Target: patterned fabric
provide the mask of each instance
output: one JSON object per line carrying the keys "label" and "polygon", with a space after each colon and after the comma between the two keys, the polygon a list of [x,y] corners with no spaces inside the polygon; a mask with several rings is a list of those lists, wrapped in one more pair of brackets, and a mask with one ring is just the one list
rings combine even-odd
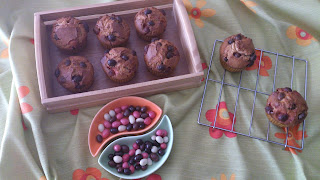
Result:
{"label": "patterned fabric", "polygon": [[[305,127],[305,142],[303,151],[268,143],[212,128],[201,126],[196,123],[205,82],[204,78],[201,87],[169,93],[154,95],[146,98],[159,105],[170,118],[174,128],[174,144],[171,154],[165,164],[153,174],[142,180],[181,179],[221,180],[250,179],[320,179],[320,141],[319,103],[320,95],[319,91],[320,83],[318,79],[320,64],[319,58],[320,52],[320,24],[319,1],[313,0],[307,2],[295,0],[289,2],[284,0],[235,0],[231,1],[209,0],[183,0],[194,31],[203,64],[204,71],[208,70],[212,47],[215,40],[222,39],[233,34],[241,33],[253,39],[256,47],[309,60],[308,71],[308,94],[307,99],[309,111]],[[108,173],[98,165],[97,158],[91,157],[87,143],[88,130],[92,119],[101,106],[73,110],[61,113],[48,114],[41,104],[37,80],[34,50],[33,17],[34,12],[106,2],[105,0],[79,0],[75,1],[61,0],[27,0],[20,4],[15,1],[0,2],[0,142],[0,180],[21,179],[33,180],[70,179],[76,180],[81,179],[110,180],[118,178]],[[234,107],[237,97],[237,88],[224,85],[218,111],[217,107],[221,84],[209,82],[201,115],[200,122],[209,125],[214,124],[218,127],[231,130],[234,116],[234,130],[246,134],[250,132],[253,137],[266,138],[268,121],[264,113],[266,96],[258,94],[251,123],[252,104],[254,99],[254,93],[241,89],[236,112]],[[268,53],[257,51],[257,60],[254,65],[243,72],[241,86],[254,89],[260,60],[259,82],[256,87],[259,91],[271,93],[274,77],[276,56]],[[290,86],[292,59],[279,58],[275,88]],[[304,94],[304,62],[296,61],[293,88]],[[300,147],[303,135],[301,124],[288,130],[288,145]],[[270,125],[269,139],[279,143],[286,143],[286,130]],[[215,53],[210,75],[215,79],[221,79],[224,71],[218,61],[219,54]],[[240,73],[226,73],[225,82],[238,85]],[[217,120],[213,119],[217,113]]]}

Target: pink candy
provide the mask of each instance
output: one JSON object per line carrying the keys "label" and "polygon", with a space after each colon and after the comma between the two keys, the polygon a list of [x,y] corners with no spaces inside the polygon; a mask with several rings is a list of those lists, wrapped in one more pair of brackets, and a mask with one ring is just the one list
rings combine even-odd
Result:
{"label": "pink candy", "polygon": [[134,173],[135,169],[133,165],[132,164],[129,168],[131,172],[131,174]]}
{"label": "pink candy", "polygon": [[123,162],[128,162],[130,158],[130,155],[129,154],[125,154],[121,157],[123,158]]}
{"label": "pink candy", "polygon": [[154,111],[149,111],[148,113],[150,118],[152,119],[155,118],[156,115]]}
{"label": "pink candy", "polygon": [[135,149],[131,149],[129,152],[129,156],[134,156],[135,154]]}
{"label": "pink candy", "polygon": [[140,112],[136,111],[135,112],[134,110],[133,115],[135,118],[139,118],[140,116]]}
{"label": "pink candy", "polygon": [[122,124],[118,121],[114,121],[112,124],[113,129],[114,128],[117,128]]}
{"label": "pink candy", "polygon": [[122,165],[122,167],[126,169],[127,168],[129,168],[129,166],[128,162],[124,162]]}
{"label": "pink candy", "polygon": [[163,129],[160,129],[156,131],[156,135],[159,136],[163,137],[167,136],[167,131]]}
{"label": "pink candy", "polygon": [[160,146],[161,149],[166,149],[167,148],[167,144],[166,143],[162,143]]}
{"label": "pink candy", "polygon": [[125,125],[129,124],[129,120],[127,118],[123,118],[120,120],[121,124]]}
{"label": "pink candy", "polygon": [[107,138],[110,134],[110,133],[109,129],[105,129],[102,133],[102,137],[105,138]]}
{"label": "pink candy", "polygon": [[135,150],[139,149],[139,145],[136,143],[135,142],[132,146]]}
{"label": "pink candy", "polygon": [[147,159],[149,155],[147,155],[149,154],[145,152],[143,153],[142,154],[143,158],[146,159]]}
{"label": "pink candy", "polygon": [[121,146],[118,144],[117,143],[114,147],[114,150],[117,152],[121,150]]}
{"label": "pink candy", "polygon": [[110,122],[108,121],[104,121],[104,124],[105,128],[111,129],[110,128],[112,127]]}
{"label": "pink candy", "polygon": [[123,111],[128,108],[128,105],[123,105],[125,106],[121,106],[122,111]]}
{"label": "pink candy", "polygon": [[121,111],[121,109],[122,108],[119,107],[115,108],[115,112],[118,113],[122,112]]}
{"label": "pink candy", "polygon": [[117,119],[119,119],[123,118],[123,114],[122,113],[118,113],[116,116]]}
{"label": "pink candy", "polygon": [[151,124],[151,120],[152,121],[150,117],[146,117],[148,118],[144,119],[144,124],[147,125]]}

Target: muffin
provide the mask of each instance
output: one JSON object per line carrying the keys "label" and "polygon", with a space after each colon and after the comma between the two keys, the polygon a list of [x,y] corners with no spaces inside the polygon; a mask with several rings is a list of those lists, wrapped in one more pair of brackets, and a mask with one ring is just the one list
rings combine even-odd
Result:
{"label": "muffin", "polygon": [[62,60],[59,64],[55,71],[55,76],[57,79],[60,85],[64,87],[66,89],[74,93],[82,92],[86,91],[92,86],[94,79],[94,70],[92,65],[85,57],[79,56],[71,56]]}
{"label": "muffin", "polygon": [[109,49],[113,48],[114,47],[125,46],[129,39],[130,33],[130,28],[128,24],[119,16],[115,16],[113,13],[111,16],[107,15],[101,16],[98,20],[93,30],[101,44],[104,48]]}
{"label": "muffin", "polygon": [[105,54],[101,60],[101,63],[102,67],[106,74],[111,80],[115,82],[122,83],[129,81],[134,77],[138,68],[138,60],[137,56],[136,51],[127,48],[121,47],[116,47],[118,48],[113,48],[110,50],[106,49]]}
{"label": "muffin", "polygon": [[149,8],[145,8],[138,12],[135,16],[134,22],[136,30],[137,33],[140,38],[146,41],[151,41],[152,38],[160,38],[161,36],[165,31],[167,24],[167,23],[164,10],[158,10],[157,8],[151,7],[147,7]]}
{"label": "muffin", "polygon": [[220,48],[220,62],[224,69],[225,69],[231,72],[239,72],[243,70],[247,67],[249,67],[253,65],[256,58],[255,50],[254,45],[252,41],[252,39],[248,38],[241,34],[236,34],[238,35],[233,35],[225,39]]}
{"label": "muffin", "polygon": [[89,32],[89,28],[87,24],[75,18],[71,17],[63,17],[58,19],[57,19],[55,24],[53,25],[51,35],[52,42],[61,50],[67,52],[74,53],[78,52],[84,48],[86,47],[87,41],[87,33]]}
{"label": "muffin", "polygon": [[150,44],[145,46],[144,51],[144,60],[149,71],[153,74],[160,77],[165,77],[171,74],[175,69],[179,61],[180,57],[178,49],[174,46],[174,44],[166,40],[160,39],[153,39],[151,43]]}
{"label": "muffin", "polygon": [[307,104],[305,100],[301,95],[301,94],[296,91],[292,91],[292,89],[287,87],[285,88],[279,88],[269,96],[266,107],[265,108],[266,114],[269,120],[274,124],[280,127],[291,127],[296,125],[304,121],[307,116],[308,112],[308,108]]}

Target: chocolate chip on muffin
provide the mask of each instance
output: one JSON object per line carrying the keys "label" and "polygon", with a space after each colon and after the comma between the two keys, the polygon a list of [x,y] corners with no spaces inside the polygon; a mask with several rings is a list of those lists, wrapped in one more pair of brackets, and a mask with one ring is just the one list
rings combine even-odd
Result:
{"label": "chocolate chip on muffin", "polygon": [[167,25],[166,17],[165,16],[165,12],[153,7],[149,7],[143,9],[136,14],[134,22],[137,33],[140,38],[146,41],[150,41],[151,39],[156,37],[159,38],[161,37],[165,30]]}
{"label": "chocolate chip on muffin", "polygon": [[231,72],[239,72],[243,70],[247,67],[249,67],[253,65],[256,58],[255,49],[253,44],[252,39],[248,38],[241,34],[236,34],[238,35],[233,35],[225,39],[223,43],[220,48],[220,62],[223,67],[227,70]]}
{"label": "chocolate chip on muffin", "polygon": [[178,50],[174,45],[174,44],[166,40],[160,39],[158,40],[153,40],[153,42],[146,46],[145,45],[144,58],[145,62],[149,71],[153,74],[157,76],[162,77],[169,76],[175,69],[179,61],[180,57],[179,51]]}
{"label": "chocolate chip on muffin", "polygon": [[114,15],[112,14],[111,16],[107,15],[101,16],[98,20],[93,30],[100,42],[103,47],[107,49],[120,46],[125,46],[129,39],[130,33],[130,28],[128,24],[119,16]]}
{"label": "chocolate chip on muffin", "polygon": [[105,52],[105,54],[101,60],[101,63],[102,67],[106,74],[112,81],[122,83],[130,81],[135,75],[138,68],[138,59],[136,55],[135,51],[132,50],[127,48],[121,47],[116,47],[118,48],[113,48]]}
{"label": "chocolate chip on muffin", "polygon": [[91,86],[93,84],[94,78],[94,70],[92,65],[85,57],[79,56],[71,56],[66,58],[61,61],[56,69],[54,74],[61,86],[74,93],[87,91]]}
{"label": "chocolate chip on muffin", "polygon": [[80,51],[84,48],[86,47],[87,41],[87,33],[89,29],[88,25],[84,22],[72,17],[63,17],[58,19],[57,19],[55,24],[53,25],[51,35],[51,39],[54,44],[61,50],[66,52],[75,53]]}
{"label": "chocolate chip on muffin", "polygon": [[269,120],[274,124],[280,127],[291,127],[296,125],[302,122],[306,118],[307,114],[308,108],[307,104],[305,100],[301,95],[301,94],[296,91],[292,91],[292,89],[287,87],[285,88],[279,88],[269,96],[266,107],[265,108],[266,114]]}

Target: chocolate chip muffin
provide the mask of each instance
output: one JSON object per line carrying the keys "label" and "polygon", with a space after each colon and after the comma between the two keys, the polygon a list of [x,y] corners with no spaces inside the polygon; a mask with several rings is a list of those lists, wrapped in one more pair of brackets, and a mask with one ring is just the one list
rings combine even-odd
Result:
{"label": "chocolate chip muffin", "polygon": [[308,108],[307,104],[305,100],[301,95],[301,94],[296,91],[292,91],[292,89],[287,87],[285,88],[279,88],[269,96],[265,110],[268,118],[272,123],[280,127],[291,127],[296,125],[302,122],[306,117],[308,113]]}
{"label": "chocolate chip muffin", "polygon": [[82,92],[86,91],[90,88],[93,83],[94,79],[94,70],[92,65],[85,57],[79,56],[71,56],[62,60],[59,64],[55,71],[55,76],[60,84],[62,86],[68,90],[74,93]]}
{"label": "chocolate chip muffin", "polygon": [[136,30],[137,33],[140,38],[146,41],[151,41],[152,38],[160,38],[166,29],[167,23],[164,10],[159,10],[156,8],[152,7],[148,7],[143,9],[136,14],[134,22]]}
{"label": "chocolate chip muffin", "polygon": [[121,47],[116,47],[118,48],[113,48],[110,50],[106,49],[105,54],[101,60],[101,63],[102,67],[106,74],[111,80],[115,82],[122,83],[129,81],[134,77],[138,68],[138,60],[137,56],[136,51],[127,48]]}
{"label": "chocolate chip muffin", "polygon": [[255,50],[254,45],[252,41],[252,39],[248,38],[241,34],[236,34],[238,35],[233,35],[225,39],[223,43],[220,48],[220,62],[223,67],[227,70],[231,72],[239,72],[243,70],[247,67],[249,67],[253,65],[256,58]]}
{"label": "chocolate chip muffin", "polygon": [[64,17],[57,19],[55,24],[53,25],[52,29],[51,38],[53,43],[60,49],[66,52],[76,53],[83,49],[85,46],[86,48],[87,40],[87,33],[89,32],[89,28],[87,24],[75,18],[71,17]]}
{"label": "chocolate chip muffin", "polygon": [[130,33],[130,28],[128,24],[119,16],[115,16],[113,13],[111,16],[107,15],[101,16],[98,20],[93,30],[100,42],[103,47],[107,49],[112,49],[110,48],[121,46],[125,46],[129,39]]}
{"label": "chocolate chip muffin", "polygon": [[174,46],[174,44],[166,40],[160,39],[153,39],[151,43],[150,44],[145,46],[144,51],[144,60],[146,64],[149,71],[153,74],[160,77],[165,77],[171,74],[175,69],[179,61],[180,57],[178,49]]}

